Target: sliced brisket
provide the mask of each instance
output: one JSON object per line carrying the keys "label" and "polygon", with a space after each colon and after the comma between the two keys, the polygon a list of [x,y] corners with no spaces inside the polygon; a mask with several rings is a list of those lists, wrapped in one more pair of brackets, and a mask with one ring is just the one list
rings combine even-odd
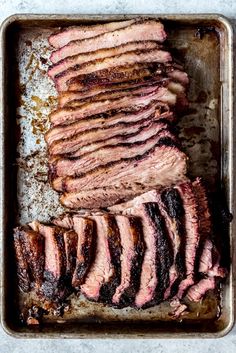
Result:
{"label": "sliced brisket", "polygon": [[140,285],[140,276],[143,258],[144,250],[142,227],[141,223],[139,219],[135,217],[129,217],[121,215],[115,216],[119,230],[120,234],[122,251],[121,254],[121,281],[114,294],[112,298],[112,303],[117,306],[120,307],[128,306],[133,304],[135,297]]}
{"label": "sliced brisket", "polygon": [[119,29],[126,27],[138,21],[139,20],[134,19],[130,20],[124,21],[105,23],[99,24],[86,26],[82,25],[78,26],[74,26],[68,27],[56,33],[52,34],[49,38],[49,43],[55,48],[60,48],[72,41],[90,38],[94,37],[107,32],[112,32]]}
{"label": "sliced brisket", "polygon": [[166,63],[172,60],[171,56],[169,52],[158,49],[152,49],[150,50],[137,50],[106,58],[93,60],[80,65],[76,65],[59,74],[57,74],[54,78],[56,85],[58,91],[66,91],[68,87],[68,83],[75,77],[82,75],[90,75],[97,72],[104,70],[112,71],[114,67],[120,67],[127,66],[139,63]]}
{"label": "sliced brisket", "polygon": [[98,50],[89,53],[81,54],[65,58],[56,64],[51,66],[48,71],[48,75],[53,79],[57,75],[61,74],[65,71],[75,66],[78,68],[85,63],[100,59],[112,57],[126,53],[132,51],[146,50],[157,49],[161,47],[156,42],[150,41],[139,41],[141,42],[136,42],[124,44],[120,46],[112,48]]}
{"label": "sliced brisket", "polygon": [[153,101],[167,103],[172,106],[176,103],[176,95],[170,92],[167,88],[163,87],[159,87],[155,90],[153,92],[142,95],[129,95],[120,99],[119,98],[115,99],[92,102],[81,105],[83,106],[60,109],[50,114],[50,120],[53,126],[60,125],[67,125],[80,120],[88,117],[95,114],[99,114],[115,109],[121,109],[128,108],[134,106],[139,106],[141,107],[146,106]]}
{"label": "sliced brisket", "polygon": [[133,42],[139,40],[145,41],[152,40],[162,42],[165,40],[166,36],[163,26],[161,23],[155,20],[147,20],[140,23],[135,23],[125,28],[121,29],[115,31],[102,34],[92,38],[81,40],[73,41],[69,43],[60,49],[53,52],[50,58],[53,63],[55,63],[69,56],[76,55],[80,53],[87,53],[101,49],[106,48],[110,48],[119,46],[125,43]]}
{"label": "sliced brisket", "polygon": [[65,286],[66,264],[66,258],[64,240],[63,234],[66,231],[59,227],[46,225],[40,223],[34,220],[30,225],[33,230],[40,233],[44,237],[45,247],[45,257],[44,280],[41,289],[42,293],[44,297],[51,300],[58,301],[64,298],[68,294],[67,289]]}
{"label": "sliced brisket", "polygon": [[82,175],[76,178],[68,177],[63,180],[58,179],[53,182],[53,186],[57,191],[72,192],[82,191],[84,190],[113,185],[118,187],[122,185],[129,186],[133,185],[135,190],[135,184],[139,184],[146,185],[147,188],[157,188],[173,185],[185,179],[186,169],[186,162],[187,158],[185,154],[175,147],[164,145],[160,139],[155,147],[146,152],[144,155],[140,155],[128,160],[115,162],[98,168],[88,173]]}
{"label": "sliced brisket", "polygon": [[96,301],[101,301],[105,303],[111,303],[114,294],[117,286],[120,284],[121,278],[121,266],[120,262],[121,250],[119,229],[118,228],[114,217],[110,215],[105,215],[101,216],[95,216],[92,218],[96,221],[97,229],[97,241],[95,257],[94,261],[87,274],[84,284],[81,285],[81,291],[88,299]]}

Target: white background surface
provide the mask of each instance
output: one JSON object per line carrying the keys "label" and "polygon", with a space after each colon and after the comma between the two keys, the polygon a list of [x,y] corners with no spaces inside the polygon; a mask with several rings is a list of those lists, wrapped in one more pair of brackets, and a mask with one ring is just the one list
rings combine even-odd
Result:
{"label": "white background surface", "polygon": [[[236,0],[222,1],[224,0],[175,0],[171,1],[167,0],[142,0],[138,1],[132,0],[85,0],[81,1],[75,0],[59,0],[55,1],[51,0],[0,0],[0,24],[7,16],[17,13],[53,13],[57,14],[61,13],[74,14],[117,14],[134,13],[134,14],[153,13],[220,13],[230,18],[236,29]],[[24,353],[28,352],[39,353],[43,352],[58,353],[87,353],[94,352],[98,353],[109,352],[116,353],[120,352],[125,353],[144,353],[142,352],[157,353],[167,352],[181,353],[185,352],[194,353],[221,353],[225,352],[230,353],[236,352],[236,326],[225,338],[210,340],[122,340],[113,340],[111,339],[103,340],[25,340],[15,339],[7,336],[0,327],[0,353]]]}

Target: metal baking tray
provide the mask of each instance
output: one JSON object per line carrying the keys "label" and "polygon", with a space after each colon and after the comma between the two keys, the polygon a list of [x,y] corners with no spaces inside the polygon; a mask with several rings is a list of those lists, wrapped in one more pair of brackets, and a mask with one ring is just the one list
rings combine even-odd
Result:
{"label": "metal baking tray", "polygon": [[[17,337],[31,338],[36,337],[84,338],[93,337],[148,338],[220,337],[229,332],[234,323],[233,280],[233,253],[235,220],[223,236],[230,244],[230,273],[218,297],[211,292],[200,304],[190,305],[191,312],[178,320],[174,319],[168,314],[170,309],[167,303],[145,310],[125,309],[119,310],[73,297],[71,309],[62,317],[45,317],[43,325],[38,327],[26,327],[21,325],[19,319],[19,308],[32,300],[18,293],[15,280],[14,256],[12,246],[12,230],[15,225],[28,222],[35,218],[45,222],[63,210],[58,201],[58,196],[50,187],[47,181],[46,147],[43,136],[49,125],[48,114],[56,105],[56,91],[46,74],[50,49],[47,43],[47,36],[59,27],[64,26],[112,21],[136,17],[132,15],[122,16],[112,15],[13,15],[5,20],[1,28],[2,81],[0,108],[1,112],[1,143],[2,150],[1,161],[2,201],[1,205],[2,257],[1,319],[3,327],[7,333]],[[144,15],[148,17],[159,18],[163,21],[168,34],[168,44],[175,56],[183,62],[190,77],[189,99],[190,103],[189,111],[180,121],[181,132],[180,136],[190,158],[189,167],[191,177],[202,175],[212,190],[220,186],[224,189],[230,210],[234,209],[235,190],[233,180],[234,162],[233,127],[232,56],[232,29],[228,20],[219,15],[165,15]]]}

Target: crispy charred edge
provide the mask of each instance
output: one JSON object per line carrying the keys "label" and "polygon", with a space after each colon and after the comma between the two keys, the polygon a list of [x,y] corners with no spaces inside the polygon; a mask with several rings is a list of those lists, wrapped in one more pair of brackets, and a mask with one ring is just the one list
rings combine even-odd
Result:
{"label": "crispy charred edge", "polygon": [[[105,165],[96,168],[92,170],[87,173],[82,173],[77,175],[76,178],[70,177],[67,179],[78,179],[80,178],[91,174],[98,169],[102,171],[103,170],[105,171],[106,168],[110,167],[123,162],[130,161],[140,161],[144,158],[145,158],[150,154],[158,147],[174,147],[172,148],[177,150],[176,151],[181,153],[181,152],[178,147],[177,143],[170,138],[168,137],[164,137],[166,138],[161,138],[155,145],[155,146],[143,154],[130,158],[127,159],[123,158],[118,161],[112,162],[110,162]],[[61,192],[67,192],[67,186],[66,184],[67,178],[62,179],[62,188]]]}
{"label": "crispy charred edge", "polygon": [[178,273],[178,277],[172,286],[171,291],[171,297],[177,293],[179,284],[185,277],[186,272],[185,259],[185,238],[184,221],[184,217],[185,213],[182,200],[179,193],[177,189],[171,188],[164,190],[161,194],[161,199],[165,207],[168,214],[171,218],[175,220],[176,224],[176,230],[181,240],[179,250],[176,256],[175,262]]}
{"label": "crispy charred edge", "polygon": [[120,237],[119,229],[114,216],[109,214],[106,218],[108,225],[108,231],[107,235],[108,245],[110,253],[111,258],[111,262],[114,268],[114,274],[112,278],[111,278],[109,282],[103,284],[100,289],[99,297],[99,301],[108,304],[112,305],[112,298],[118,285],[121,283],[121,259],[120,261],[122,251]]}
{"label": "crispy charred edge", "polygon": [[145,209],[148,216],[152,222],[155,230],[156,236],[156,271],[158,280],[158,284],[155,290],[155,294],[153,299],[149,302],[145,304],[141,308],[147,308],[154,305],[159,304],[163,299],[165,291],[169,285],[169,270],[173,262],[173,251],[168,234],[166,229],[166,225],[163,217],[161,214],[157,203],[150,202],[144,204]]}
{"label": "crispy charred edge", "polygon": [[81,248],[81,252],[83,256],[84,261],[79,263],[80,262],[76,261],[75,274],[75,280],[73,283],[74,289],[75,287],[78,291],[80,286],[83,282],[88,271],[95,257],[96,241],[96,223],[91,219],[86,219],[86,224],[85,229],[86,239],[83,243]]}
{"label": "crispy charred edge", "polygon": [[55,230],[54,236],[60,253],[61,259],[61,274],[60,278],[56,278],[50,271],[44,270],[44,279],[43,283],[41,287],[41,294],[47,299],[55,301],[53,302],[58,302],[63,301],[71,292],[71,288],[66,287],[66,263],[65,246],[64,241],[63,234],[66,230],[58,226],[54,226]]}
{"label": "crispy charred edge", "polygon": [[[72,282],[71,284],[73,273],[74,269],[75,271],[76,264],[77,250],[78,236],[76,232],[73,232],[75,231],[71,229],[67,231],[64,233],[70,234],[71,238],[72,239],[67,239],[67,243],[69,240],[69,246],[71,247],[69,250],[69,257],[65,260],[67,260],[67,264],[69,263],[70,270],[67,267],[66,265],[65,284],[65,285],[69,287],[70,289],[72,286]],[[65,238],[64,241],[65,243]]]}
{"label": "crispy charred edge", "polygon": [[31,289],[31,283],[29,275],[29,267],[23,250],[21,238],[21,234],[23,227],[18,227],[14,229],[13,237],[14,239],[14,246],[16,262],[16,268],[18,284],[19,287],[22,292],[29,292]]}

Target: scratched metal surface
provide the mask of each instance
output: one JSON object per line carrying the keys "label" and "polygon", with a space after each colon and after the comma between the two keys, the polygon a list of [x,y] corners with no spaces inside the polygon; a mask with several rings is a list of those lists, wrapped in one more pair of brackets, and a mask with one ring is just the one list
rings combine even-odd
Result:
{"label": "scratched metal surface", "polygon": [[[17,216],[17,223],[24,224],[35,219],[43,221],[49,221],[51,217],[61,213],[63,209],[59,203],[57,193],[52,190],[47,180],[47,154],[44,134],[49,127],[49,114],[56,106],[56,91],[46,73],[49,63],[48,59],[51,51],[46,40],[53,29],[25,27],[18,32],[15,52],[17,59],[17,110],[16,117],[18,134],[17,155],[15,162],[17,166],[17,197],[18,201]],[[171,48],[175,48],[174,53],[183,62],[190,79],[190,84],[188,96],[190,104],[187,114],[179,120],[180,136],[184,148],[189,156],[189,173],[192,177],[197,176],[203,176],[208,183],[210,189],[214,189],[220,177],[220,162],[221,158],[220,151],[220,89],[221,85],[220,70],[220,50],[218,34],[214,31],[206,33],[201,37],[196,35],[197,25],[182,24],[176,29],[176,22],[167,22],[166,27],[169,33],[168,44]],[[141,322],[174,321],[170,314],[170,308],[167,303],[145,310],[138,311],[130,308],[118,310],[104,306],[100,304],[91,303],[72,294],[70,310],[65,313],[63,318],[58,318],[50,314],[43,320],[49,324],[47,333],[54,332],[50,323],[63,323],[66,328],[66,323],[77,322],[98,322],[137,321]],[[179,322],[188,322],[190,326],[198,321],[215,322],[219,313],[220,296],[210,293],[204,300],[197,304],[190,304],[190,312],[182,317]],[[23,307],[32,302],[32,297],[21,295],[18,302]],[[219,321],[219,328],[225,324]],[[30,329],[26,328],[24,332],[30,333]],[[73,329],[64,332],[75,333]]]}

